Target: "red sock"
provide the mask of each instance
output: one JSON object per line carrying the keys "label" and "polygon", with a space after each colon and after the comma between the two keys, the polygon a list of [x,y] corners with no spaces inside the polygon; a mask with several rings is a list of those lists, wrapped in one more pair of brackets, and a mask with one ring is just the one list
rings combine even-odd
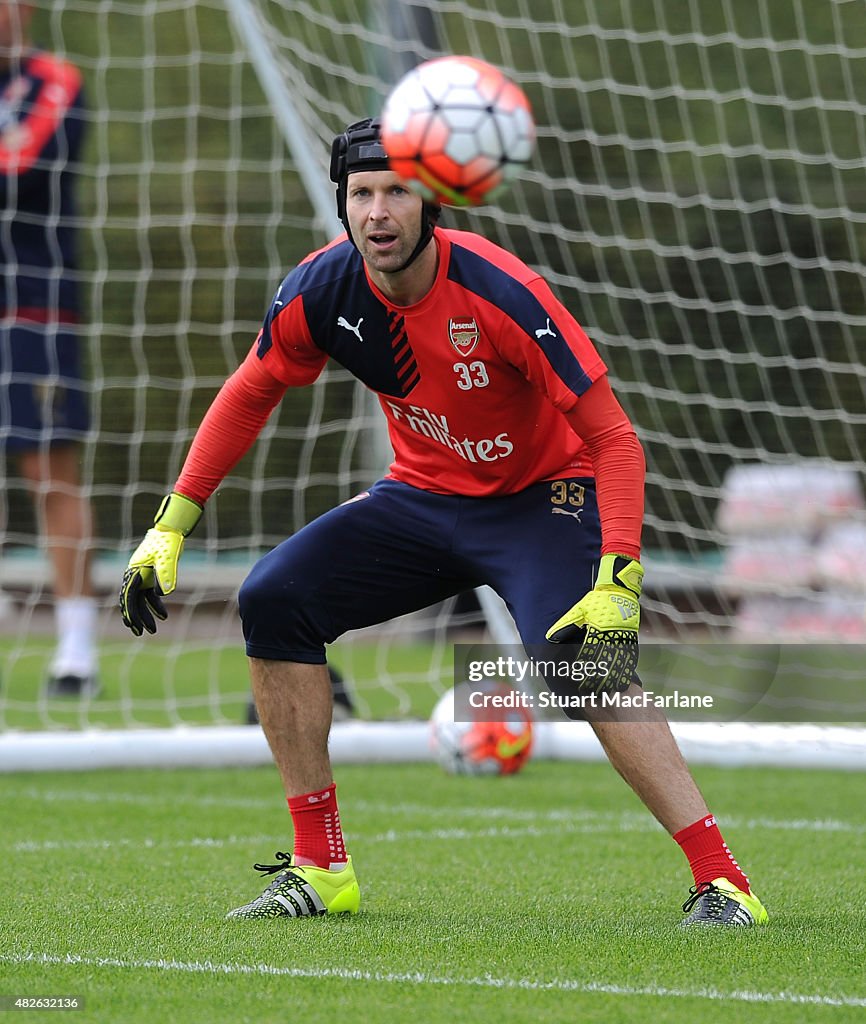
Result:
{"label": "red sock", "polygon": [[313,865],[327,869],[344,866],[347,858],[335,793],[336,787],[334,782],[325,790],[288,798],[288,804],[294,827],[294,862],[300,865]]}
{"label": "red sock", "polygon": [[731,853],[720,832],[713,815],[708,815],[674,834],[673,839],[679,844],[687,858],[694,877],[695,884],[700,885],[720,877],[726,878],[738,888],[747,894],[751,892],[749,882]]}

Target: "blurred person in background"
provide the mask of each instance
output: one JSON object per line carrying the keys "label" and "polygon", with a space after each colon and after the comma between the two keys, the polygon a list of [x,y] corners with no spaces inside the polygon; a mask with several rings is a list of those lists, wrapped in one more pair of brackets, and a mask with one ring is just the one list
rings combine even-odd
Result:
{"label": "blurred person in background", "polygon": [[74,188],[84,124],[81,72],[61,58],[32,47],[30,31],[34,5],[16,0],[0,0],[0,251],[3,271],[0,292],[0,429],[4,461],[26,481],[34,502],[37,525],[51,562],[57,641],[46,684],[47,696],[93,696],[98,690],[95,636],[97,611],[91,576],[91,509],[80,482],[81,443],[90,426],[79,348],[80,301],[77,287]]}

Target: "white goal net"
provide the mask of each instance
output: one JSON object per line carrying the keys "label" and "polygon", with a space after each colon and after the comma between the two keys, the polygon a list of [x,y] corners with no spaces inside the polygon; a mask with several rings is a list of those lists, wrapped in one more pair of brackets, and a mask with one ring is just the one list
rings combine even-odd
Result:
{"label": "white goal net", "polygon": [[[277,282],[334,229],[326,162],[332,137],[349,122],[377,112],[392,81],[420,60],[446,53],[476,54],[504,68],[525,88],[537,116],[538,148],[530,168],[497,206],[445,214],[449,225],[482,231],[541,270],[599,347],[648,453],[645,636],[681,643],[763,639],[866,642],[864,563],[866,543],[862,481],[866,427],[866,185],[866,20],[855,0],[699,0],[604,3],[593,0],[315,0],[42,0],[34,16],[34,41],[80,67],[89,113],[78,199],[88,379],[93,425],[82,472],[95,512],[95,576],[100,598],[100,697],[82,701],[47,700],[42,685],[53,647],[50,575],[23,479],[12,461],[5,466],[0,651],[0,730],[244,722],[249,691],[235,604],[237,586],[256,557],[323,511],[368,485],[387,464],[375,413],[362,390],[334,363],[313,387],[289,394],[256,445],[221,487],[185,552],[169,621],[154,639],[134,640],[123,628],[114,606],[123,566],[180,467],[196,424],[221,383],[248,351]],[[349,682],[361,718],[423,717],[451,679],[453,641],[480,635],[489,616],[472,595],[337,643],[330,656]],[[826,702],[843,722],[863,712],[856,674],[828,670]]]}

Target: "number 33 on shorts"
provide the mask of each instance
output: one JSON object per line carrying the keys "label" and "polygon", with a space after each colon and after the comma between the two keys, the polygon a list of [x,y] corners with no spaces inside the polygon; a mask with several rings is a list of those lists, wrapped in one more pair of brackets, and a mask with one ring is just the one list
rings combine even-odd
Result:
{"label": "number 33 on shorts", "polygon": [[585,500],[585,487],[576,480],[556,480],[551,482],[551,504],[556,507],[583,508]]}

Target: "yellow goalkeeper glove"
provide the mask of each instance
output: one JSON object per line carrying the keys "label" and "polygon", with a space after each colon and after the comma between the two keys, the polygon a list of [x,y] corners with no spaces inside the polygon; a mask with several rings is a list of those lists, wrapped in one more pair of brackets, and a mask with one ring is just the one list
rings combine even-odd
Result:
{"label": "yellow goalkeeper glove", "polygon": [[555,643],[580,643],[579,660],[600,666],[603,661],[605,672],[600,671],[594,676],[598,681],[597,690],[625,689],[631,681],[637,665],[640,616],[639,600],[644,572],[639,561],[615,554],[605,554],[601,560],[595,587],[549,628],[546,634],[548,640]]}
{"label": "yellow goalkeeper glove", "polygon": [[143,540],[133,554],[123,577],[119,598],[120,609],[124,624],[138,637],[145,631],[151,634],[157,633],[155,618],[164,621],[168,614],[160,597],[173,592],[177,584],[177,567],[186,536],[194,529],[202,514],[202,508],[190,499],[173,492],[162,501],[154,520],[154,527],[148,530]]}

